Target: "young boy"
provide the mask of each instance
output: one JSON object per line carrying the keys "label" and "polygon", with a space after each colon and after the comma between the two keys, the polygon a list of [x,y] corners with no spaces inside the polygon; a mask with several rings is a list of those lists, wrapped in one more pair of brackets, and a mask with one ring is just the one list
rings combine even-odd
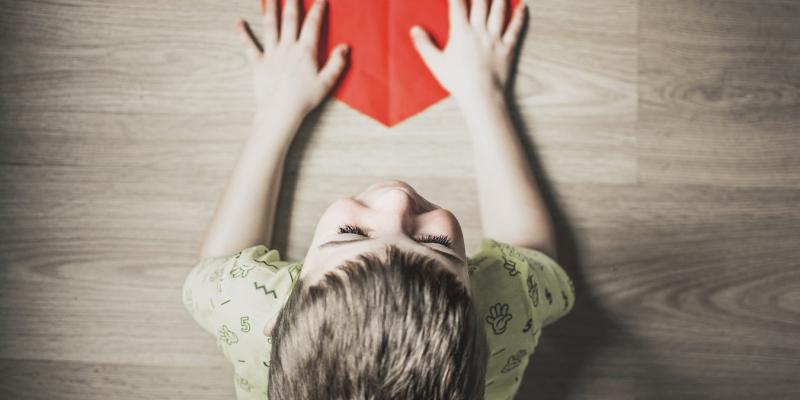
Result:
{"label": "young boy", "polygon": [[257,108],[254,131],[246,142],[205,238],[199,261],[186,278],[182,301],[198,323],[217,338],[217,345],[234,366],[236,394],[239,399],[396,399],[512,399],[543,328],[567,314],[574,305],[574,285],[562,268],[554,260],[555,246],[550,219],[513,127],[504,100],[512,56],[526,14],[523,2],[504,29],[505,0],[473,0],[468,10],[463,0],[449,0],[450,33],[446,49],[438,50],[421,28],[412,28],[409,38],[428,67],[461,108],[473,141],[484,239],[475,253],[467,258],[461,227],[453,213],[424,199],[406,182],[395,180],[377,183],[359,194],[333,202],[320,219],[304,262],[285,261],[270,245],[275,206],[285,154],[301,121],[328,93],[345,65],[345,46],[335,47],[326,64],[318,70],[315,56],[324,0],[315,1],[299,29],[297,0],[286,0],[279,29],[275,0],[266,1],[262,50],[254,41],[243,21],[236,23],[255,72]]}

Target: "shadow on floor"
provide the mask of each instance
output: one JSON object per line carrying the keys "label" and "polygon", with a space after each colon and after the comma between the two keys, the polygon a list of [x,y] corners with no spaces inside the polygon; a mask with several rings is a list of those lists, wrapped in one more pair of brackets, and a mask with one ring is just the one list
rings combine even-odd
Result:
{"label": "shadow on floor", "polygon": [[536,154],[529,132],[536,132],[523,118],[512,96],[508,96],[507,100],[516,131],[519,135],[526,152],[533,173],[552,218],[557,240],[557,259],[575,284],[575,304],[569,314],[543,330],[537,347],[529,362],[516,398],[521,399],[559,399],[576,398],[572,393],[581,374],[582,369],[598,351],[607,346],[620,329],[606,310],[600,308],[582,274],[582,264],[580,254],[580,246],[568,219],[559,203],[558,199]]}
{"label": "shadow on floor", "polygon": [[[689,374],[678,370],[662,361],[659,351],[627,329],[610,310],[603,307],[599,297],[595,295],[585,277],[581,255],[581,245],[536,153],[531,132],[536,132],[533,122],[522,117],[512,95],[506,98],[516,131],[520,137],[534,175],[552,217],[557,239],[557,259],[573,281],[575,288],[575,305],[569,314],[543,330],[538,346],[530,360],[517,394],[516,399],[543,399],[554,400],[588,398],[595,400],[607,398],[620,399],[676,399],[675,382],[691,386],[692,398],[701,398],[708,388],[698,387],[699,382]],[[582,370],[594,362],[599,362],[608,366],[602,376],[582,377]],[[619,354],[614,361],[594,360]],[[517,74],[512,71],[510,88]],[[620,353],[621,348],[627,354],[636,356],[626,356]]]}
{"label": "shadow on floor", "polygon": [[290,148],[285,161],[280,192],[276,206],[276,213],[274,226],[282,228],[273,232],[272,246],[279,251],[282,257],[296,261],[300,261],[302,257],[291,257],[287,254],[290,235],[290,223],[294,202],[300,166],[307,144],[317,125],[322,111],[330,101],[325,101],[317,108],[308,114],[299,128]]}

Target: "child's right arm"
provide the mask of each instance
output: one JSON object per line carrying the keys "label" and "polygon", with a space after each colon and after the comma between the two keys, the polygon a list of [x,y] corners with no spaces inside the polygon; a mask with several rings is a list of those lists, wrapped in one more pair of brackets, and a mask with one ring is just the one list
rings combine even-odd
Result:
{"label": "child's right arm", "polygon": [[447,47],[439,51],[422,29],[412,29],[411,36],[418,51],[428,67],[441,84],[450,92],[462,111],[473,140],[480,211],[484,236],[516,246],[538,250],[555,257],[555,242],[551,219],[518,136],[514,129],[504,97],[514,51],[518,41],[525,14],[524,0],[520,2],[507,27],[503,31],[503,19],[506,0],[492,0],[490,8],[484,0],[473,0],[468,14],[464,0],[449,0],[450,33]]}

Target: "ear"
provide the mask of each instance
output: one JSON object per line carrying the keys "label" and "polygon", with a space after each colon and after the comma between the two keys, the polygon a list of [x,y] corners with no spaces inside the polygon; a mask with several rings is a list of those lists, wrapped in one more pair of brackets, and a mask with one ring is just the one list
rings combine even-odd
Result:
{"label": "ear", "polygon": [[271,337],[272,335],[272,331],[274,327],[276,321],[276,317],[273,317],[268,320],[263,329],[263,332],[265,336]]}

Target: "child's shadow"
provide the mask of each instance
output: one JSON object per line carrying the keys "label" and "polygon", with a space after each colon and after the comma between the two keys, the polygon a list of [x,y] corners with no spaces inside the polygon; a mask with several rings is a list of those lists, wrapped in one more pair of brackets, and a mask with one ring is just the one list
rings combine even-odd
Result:
{"label": "child's shadow", "polygon": [[[623,332],[607,311],[600,307],[583,275],[579,243],[567,217],[561,207],[537,154],[529,132],[535,132],[520,112],[510,88],[506,98],[513,124],[527,156],[529,164],[551,216],[556,236],[558,261],[573,281],[575,290],[575,303],[570,312],[559,320],[543,329],[539,342],[525,372],[516,398],[568,399],[580,376],[582,370],[596,353],[609,343],[613,332]],[[523,46],[516,46],[508,87],[513,88],[516,80],[519,61]],[[527,17],[519,37],[526,38],[530,21]]]}
{"label": "child's shadow", "polygon": [[[530,120],[526,121],[520,113],[513,95],[507,95],[506,99],[514,125],[527,155],[533,173],[552,217],[557,241],[557,259],[573,281],[575,288],[575,303],[571,311],[561,319],[543,329],[538,346],[530,360],[516,397],[520,399],[562,399],[591,397],[602,398],[638,398],[661,399],[670,398],[670,385],[675,382],[698,383],[696,379],[668,365],[659,357],[658,352],[646,339],[638,337],[617,321],[613,313],[602,306],[602,299],[594,295],[591,287],[584,277],[580,250],[581,246],[559,201],[536,154],[529,132],[536,132]],[[625,349],[627,356],[622,354],[617,362],[594,362],[599,357],[614,354],[614,350]],[[593,373],[600,372],[600,376],[582,377],[582,369],[594,364]],[[516,70],[521,49],[518,45],[512,65]],[[513,87],[517,71],[511,71],[509,87]],[[694,385],[695,394],[701,394],[707,390]],[[525,36],[528,26],[527,20],[520,35]],[[608,369],[598,369],[597,364],[608,366]]]}
{"label": "child's shadow", "polygon": [[307,115],[298,129],[290,147],[284,164],[282,180],[274,218],[274,228],[272,236],[272,247],[278,250],[283,258],[301,262],[305,254],[288,254],[289,240],[291,236],[290,225],[295,195],[297,190],[298,176],[304,153],[311,136],[316,129],[321,113],[330,101],[326,100]]}
{"label": "child's shadow", "polygon": [[524,133],[532,131],[523,119],[512,96],[506,97],[515,127],[527,155],[532,170],[553,221],[557,243],[557,259],[573,281],[575,288],[575,303],[571,311],[561,319],[543,329],[538,346],[530,360],[516,398],[533,398],[560,399],[570,398],[570,390],[574,388],[575,379],[579,377],[582,368],[598,350],[608,343],[612,332],[619,331],[619,327],[609,316],[608,312],[599,307],[583,277],[579,245],[568,219],[559,205],[556,194],[550,184],[535,151],[529,135]]}

